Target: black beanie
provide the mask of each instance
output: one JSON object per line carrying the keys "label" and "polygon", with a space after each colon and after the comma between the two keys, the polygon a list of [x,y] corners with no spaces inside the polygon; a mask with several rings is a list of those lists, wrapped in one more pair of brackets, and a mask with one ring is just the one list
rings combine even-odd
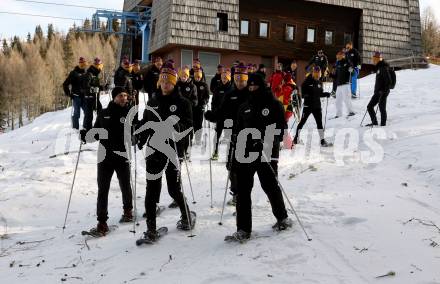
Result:
{"label": "black beanie", "polygon": [[264,89],[266,84],[265,83],[264,78],[259,74],[253,74],[249,77],[248,82],[248,86],[259,86],[260,89]]}
{"label": "black beanie", "polygon": [[123,88],[118,86],[116,87],[112,90],[112,97],[113,99],[118,95],[121,93],[127,93],[127,91]]}

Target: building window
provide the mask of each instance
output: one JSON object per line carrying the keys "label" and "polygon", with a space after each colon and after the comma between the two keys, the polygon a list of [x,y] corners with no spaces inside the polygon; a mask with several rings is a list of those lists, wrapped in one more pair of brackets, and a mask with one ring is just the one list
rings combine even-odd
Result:
{"label": "building window", "polygon": [[228,14],[226,13],[217,13],[217,24],[216,22],[217,31],[224,32],[228,32]]}
{"label": "building window", "polygon": [[288,41],[295,41],[296,35],[296,27],[295,25],[291,25],[287,24],[286,26],[285,35],[285,40]]}
{"label": "building window", "polygon": [[325,31],[325,45],[333,45],[334,34],[333,31],[327,31],[329,30]]}
{"label": "building window", "polygon": [[249,35],[249,30],[250,24],[249,20],[241,20],[240,27],[240,33],[241,35],[245,35],[245,36]]}
{"label": "building window", "polygon": [[192,50],[188,50],[182,49],[181,52],[181,67],[188,66],[192,66],[193,58],[193,52]]}
{"label": "building window", "polygon": [[264,38],[268,38],[269,36],[269,22],[265,21],[260,21],[259,24],[259,37]]}
{"label": "building window", "polygon": [[351,33],[344,33],[344,43],[343,43],[344,45],[349,42],[351,42],[353,37]]}
{"label": "building window", "polygon": [[307,28],[306,42],[307,41],[309,43],[313,43],[315,42],[315,38],[316,30],[315,28]]}

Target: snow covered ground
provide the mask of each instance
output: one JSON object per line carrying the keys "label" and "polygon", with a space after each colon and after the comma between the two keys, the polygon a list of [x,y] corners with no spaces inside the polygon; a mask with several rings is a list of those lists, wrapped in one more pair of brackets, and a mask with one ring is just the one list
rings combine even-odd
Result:
{"label": "snow covered ground", "polygon": [[[299,146],[295,152],[283,150],[280,165],[280,179],[313,241],[308,242],[295,219],[295,229],[280,234],[272,232],[271,226],[274,222],[270,207],[257,179],[253,195],[253,219],[256,238],[243,245],[223,243],[224,236],[236,230],[232,207],[226,207],[223,227],[218,225],[227,173],[223,162],[213,162],[214,208],[210,209],[209,182],[209,167],[198,147],[193,148],[193,161],[189,166],[197,203],[189,206],[199,214],[193,239],[174,228],[179,214],[176,210],[167,209],[158,219],[158,224],[168,226],[170,233],[154,246],[136,248],[135,241],[146,227],[142,219],[136,234],[130,233],[132,225],[120,225],[117,231],[102,239],[85,241],[80,232],[96,225],[95,209],[97,192],[96,179],[96,151],[82,152],[66,230],[62,228],[76,157],[75,153],[50,158],[53,154],[65,153],[65,148],[75,151],[79,146],[76,136],[70,134],[70,109],[41,116],[32,123],[18,130],[0,135],[0,267],[1,283],[55,283],[60,281],[74,283],[440,283],[440,91],[438,87],[440,67],[433,66],[427,70],[398,72],[398,85],[388,99],[389,124],[386,128],[370,130],[359,126],[374,85],[374,75],[361,81],[362,98],[353,102],[358,116],[350,119],[343,118],[327,121],[329,140],[337,142],[336,148],[319,150],[316,138],[312,139],[311,145]],[[109,201],[110,224],[117,224],[121,213],[121,195],[115,178],[112,183]],[[139,170],[137,182],[137,203],[139,219],[143,212],[143,199],[145,192],[144,172]],[[335,115],[334,100],[330,98],[328,118]],[[184,185],[187,196],[191,200],[186,173],[183,169]],[[161,203],[167,205],[171,200],[164,189]],[[305,128],[316,128],[311,117]],[[138,152],[138,169],[142,167],[142,155]],[[375,278],[393,271],[395,276]],[[96,143],[84,147],[96,150]],[[348,143],[338,143],[350,136]],[[109,99],[103,95],[102,102],[106,103]]]}

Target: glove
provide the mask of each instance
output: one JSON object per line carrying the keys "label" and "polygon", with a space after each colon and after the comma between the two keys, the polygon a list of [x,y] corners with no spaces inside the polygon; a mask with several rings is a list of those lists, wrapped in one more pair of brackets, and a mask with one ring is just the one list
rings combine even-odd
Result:
{"label": "glove", "polygon": [[351,73],[353,73],[354,70],[353,67],[349,67],[348,71]]}
{"label": "glove", "polygon": [[256,140],[258,141],[254,141],[251,146],[252,150],[256,152],[262,152],[264,148],[264,142],[261,140]]}
{"label": "glove", "polygon": [[131,139],[132,145],[132,146],[136,146],[139,142],[139,140],[137,136],[138,135],[132,135]]}
{"label": "glove", "polygon": [[325,92],[323,93],[326,98],[329,98],[331,94],[329,92]]}
{"label": "glove", "polygon": [[83,129],[81,130],[80,131],[80,140],[85,144],[87,143],[86,138],[87,130]]}
{"label": "glove", "polygon": [[289,105],[287,107],[286,111],[289,112],[293,112],[293,106],[290,102]]}
{"label": "glove", "polygon": [[214,116],[213,112],[210,110],[208,110],[204,115],[206,120],[213,122],[214,122],[215,119]]}

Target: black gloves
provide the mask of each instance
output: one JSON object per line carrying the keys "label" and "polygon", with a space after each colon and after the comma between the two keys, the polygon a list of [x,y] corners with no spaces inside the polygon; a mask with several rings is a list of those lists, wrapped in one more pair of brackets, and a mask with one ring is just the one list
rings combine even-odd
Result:
{"label": "black gloves", "polygon": [[324,93],[324,97],[329,98],[331,94],[328,92],[324,92],[323,95]]}
{"label": "black gloves", "polygon": [[215,118],[213,112],[211,110],[207,110],[209,111],[206,111],[204,115],[206,120],[213,122],[215,122]]}

